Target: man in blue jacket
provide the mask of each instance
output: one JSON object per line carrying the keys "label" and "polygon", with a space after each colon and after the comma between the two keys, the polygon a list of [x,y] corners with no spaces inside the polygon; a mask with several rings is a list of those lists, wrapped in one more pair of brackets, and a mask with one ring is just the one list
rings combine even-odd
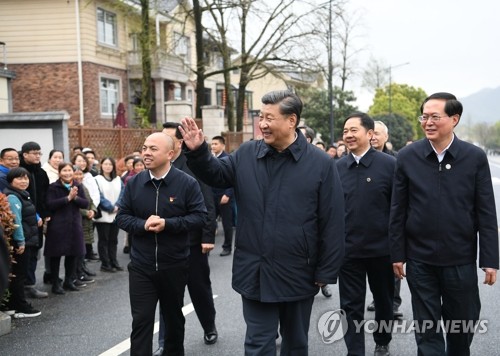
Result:
{"label": "man in blue jacket", "polygon": [[[346,240],[345,255],[339,276],[340,307],[346,312],[348,327],[344,339],[350,355],[365,356],[365,343],[363,329],[357,330],[356,326],[363,322],[367,278],[376,303],[375,319],[379,325],[383,322],[388,326],[393,319],[394,277],[390,257],[388,229],[395,158],[371,148],[370,142],[374,131],[374,121],[365,113],[357,112],[348,116],[344,122],[343,139],[349,149],[349,154],[336,162],[344,192],[346,212],[345,218],[346,230]],[[373,337],[376,344],[374,356],[389,356],[389,344],[392,338],[391,331],[378,329],[373,332]]]}
{"label": "man in blue jacket", "polygon": [[[454,128],[459,122],[463,107],[453,94],[446,93],[435,93],[424,100],[419,118],[426,137],[400,150],[397,159],[390,219],[391,256],[395,275],[402,279],[405,275],[403,266],[406,262],[406,273],[411,294],[414,319],[417,323],[415,334],[419,355],[469,355],[474,332],[468,328],[479,320],[480,308],[477,268],[477,247],[479,241],[479,266],[485,273],[484,283],[490,285],[495,283],[499,260],[498,230],[494,196],[489,166],[485,152],[480,148],[459,139],[454,135]],[[452,330],[446,333],[446,347],[443,336],[443,330]],[[440,326],[441,318],[445,326]]]}
{"label": "man in blue jacket", "polygon": [[154,133],[146,138],[142,150],[143,161],[147,169],[133,177],[128,183],[119,204],[120,208],[115,220],[120,228],[135,235],[131,252],[131,261],[128,267],[129,273],[129,291],[132,316],[131,355],[151,355],[153,331],[156,305],[159,299],[163,318],[168,326],[165,335],[165,353],[169,355],[184,355],[184,329],[185,319],[182,312],[184,290],[188,279],[189,234],[191,230],[202,228],[205,222],[206,210],[199,185],[194,178],[172,166],[171,161],[174,155],[174,144],[171,137],[162,133]]}
{"label": "man in blue jacket", "polygon": [[243,143],[238,150],[219,160],[211,154],[201,132],[192,118],[182,119],[184,142],[188,165],[197,176],[208,184],[220,188],[234,187],[238,211],[238,220],[234,251],[232,288],[242,295],[243,314],[247,327],[245,342],[245,355],[275,355],[278,324],[282,338],[281,355],[307,355],[310,315],[314,298],[322,285],[336,282],[344,250],[344,210],[342,189],[335,163],[327,154],[307,143],[306,139],[297,128],[302,108],[302,101],[291,91],[274,91],[263,96],[259,125],[263,139]]}

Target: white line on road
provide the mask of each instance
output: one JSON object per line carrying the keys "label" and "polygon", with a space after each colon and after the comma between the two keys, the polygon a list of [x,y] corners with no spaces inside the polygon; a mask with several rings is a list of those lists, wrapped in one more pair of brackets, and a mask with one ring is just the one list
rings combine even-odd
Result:
{"label": "white line on road", "polygon": [[[99,356],[116,356],[120,355],[130,349],[130,338],[128,338],[110,349],[100,354]],[[194,307],[192,303],[191,303],[187,305],[185,305],[182,309],[184,317],[185,316],[193,312],[194,311]],[[158,333],[159,329],[159,322],[154,323],[154,334]],[[217,295],[213,295],[214,299],[218,297]]]}

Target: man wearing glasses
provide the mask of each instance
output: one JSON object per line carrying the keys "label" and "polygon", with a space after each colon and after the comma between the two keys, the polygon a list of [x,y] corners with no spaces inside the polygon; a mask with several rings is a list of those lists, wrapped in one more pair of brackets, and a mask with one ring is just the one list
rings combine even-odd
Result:
{"label": "man wearing glasses", "polygon": [[[43,220],[48,217],[48,212],[45,205],[46,195],[49,184],[49,180],[46,172],[41,167],[41,148],[38,143],[30,141],[23,144],[21,150],[21,157],[20,166],[26,168],[30,173],[30,180],[28,189],[31,199],[35,205],[37,214],[42,218],[40,221],[43,225]],[[35,288],[36,280],[35,274],[37,263],[37,258],[38,250],[43,246],[43,230],[42,225],[39,225],[39,242],[38,246],[26,246],[26,250],[28,262],[28,269],[25,286],[26,290],[26,296],[33,298],[46,298],[49,293],[40,291]]]}
{"label": "man wearing glasses", "polygon": [[17,151],[13,148],[6,148],[1,150],[0,155],[0,192],[2,192],[4,188],[8,186],[8,183],[6,177],[7,173],[13,168],[17,168],[19,165],[19,155]]}
{"label": "man wearing glasses", "polygon": [[[496,210],[490,170],[485,152],[481,149],[457,138],[454,133],[454,128],[459,122],[463,107],[453,94],[445,93],[435,93],[425,99],[421,107],[420,123],[427,137],[400,150],[397,158],[390,221],[391,255],[395,277],[402,278],[407,275],[412,298],[413,315],[416,323],[415,334],[419,355],[469,355],[475,328],[466,328],[478,321],[480,313],[477,266],[485,272],[484,284],[494,285],[499,264],[499,251]],[[479,264],[476,264],[478,240],[479,244]],[[448,330],[452,331],[446,333],[446,345],[442,334]],[[406,262],[406,275],[403,267]]]}

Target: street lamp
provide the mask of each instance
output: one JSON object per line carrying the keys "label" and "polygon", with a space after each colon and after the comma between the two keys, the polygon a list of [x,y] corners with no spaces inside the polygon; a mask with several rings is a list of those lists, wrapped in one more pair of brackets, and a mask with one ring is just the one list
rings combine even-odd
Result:
{"label": "street lamp", "polygon": [[328,90],[329,112],[330,139],[332,146],[334,143],[334,125],[333,102],[333,63],[332,32],[332,0],[329,0],[329,16],[328,47]]}
{"label": "street lamp", "polygon": [[389,113],[392,114],[392,69],[404,66],[409,64],[411,63],[408,62],[404,63],[392,66],[392,65],[387,68],[389,71]]}

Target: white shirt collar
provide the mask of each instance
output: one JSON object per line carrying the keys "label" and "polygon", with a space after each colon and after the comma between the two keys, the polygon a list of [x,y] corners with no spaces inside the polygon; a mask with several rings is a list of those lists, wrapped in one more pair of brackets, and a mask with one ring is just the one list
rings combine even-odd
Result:
{"label": "white shirt collar", "polygon": [[455,137],[453,133],[452,139],[450,142],[441,153],[438,153],[431,141],[429,141],[431,145],[431,146],[435,152],[437,156],[439,162],[441,163],[445,156],[446,152],[449,148],[453,142]]}

